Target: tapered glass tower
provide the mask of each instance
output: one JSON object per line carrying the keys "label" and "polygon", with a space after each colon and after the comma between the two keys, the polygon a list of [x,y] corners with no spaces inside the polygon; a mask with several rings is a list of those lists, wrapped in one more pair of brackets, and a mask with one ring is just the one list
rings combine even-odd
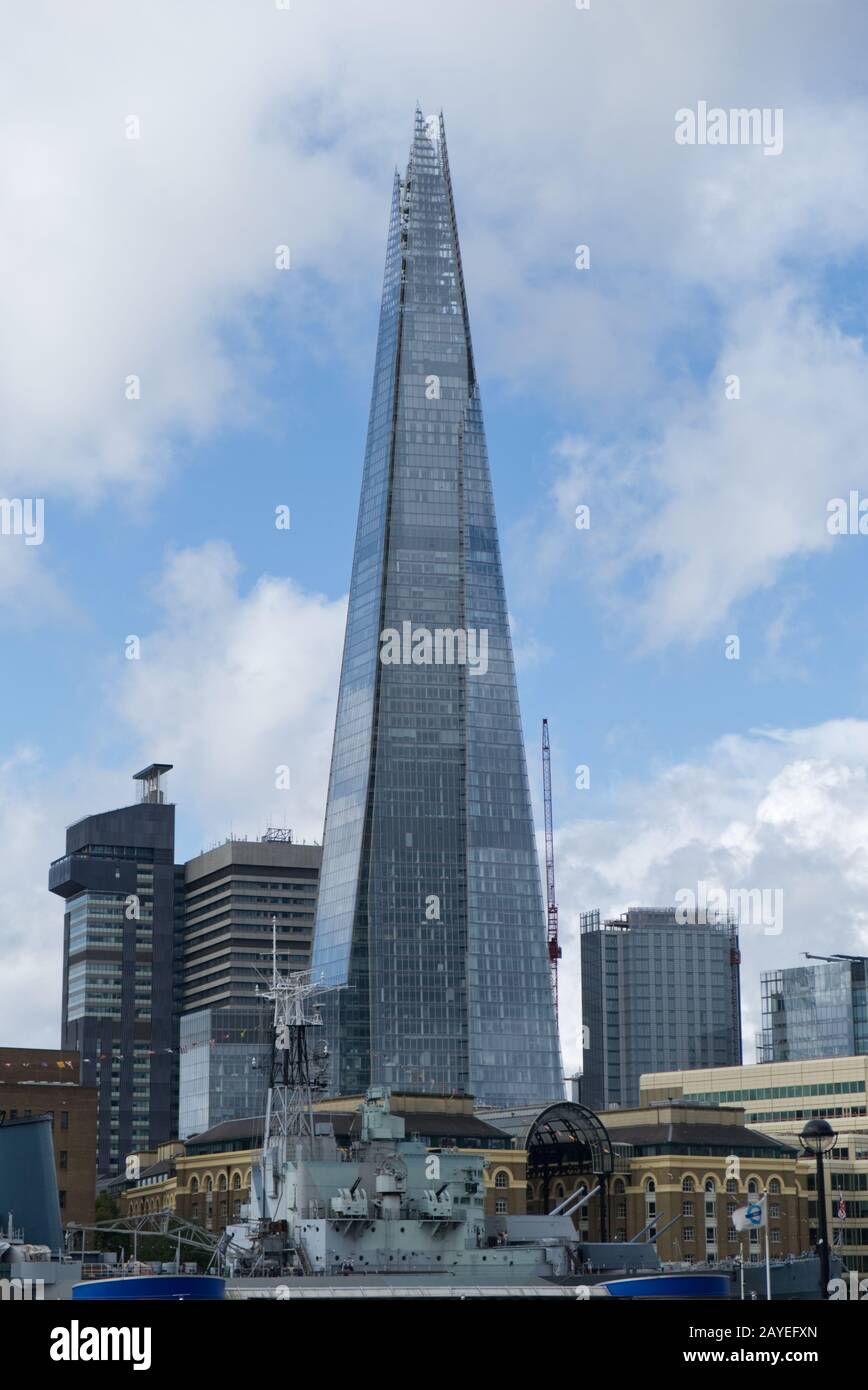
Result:
{"label": "tapered glass tower", "polygon": [[400,1089],[466,1093],[498,1105],[563,1097],[563,1088],[542,897],[509,627],[478,386],[476,382],[443,121],[417,114],[407,174],[395,177],[374,378],[331,767],[312,967],[328,983],[345,985],[328,1008],[333,1090],[346,1095],[380,1083]]}

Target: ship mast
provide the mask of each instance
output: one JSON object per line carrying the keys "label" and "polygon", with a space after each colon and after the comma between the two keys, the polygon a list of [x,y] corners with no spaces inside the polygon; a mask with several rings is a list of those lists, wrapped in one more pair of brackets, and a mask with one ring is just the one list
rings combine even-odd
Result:
{"label": "ship mast", "polygon": [[287,1159],[301,1146],[312,1141],[314,1133],[313,1107],[314,1093],[324,1089],[328,1050],[324,1043],[314,1043],[308,1031],[322,1027],[319,999],[331,989],[312,978],[311,971],[296,971],[283,975],[277,968],[277,924],[275,916],[272,921],[272,970],[270,986],[260,996],[273,1004],[271,1060],[261,1159],[261,1220],[274,1221],[287,1218],[282,1208]]}

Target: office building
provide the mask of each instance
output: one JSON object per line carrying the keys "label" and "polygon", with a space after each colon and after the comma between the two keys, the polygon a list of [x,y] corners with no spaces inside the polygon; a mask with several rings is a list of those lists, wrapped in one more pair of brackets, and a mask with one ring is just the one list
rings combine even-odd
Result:
{"label": "office building", "polygon": [[312,968],[341,990],[328,1009],[326,1032],[333,1051],[332,1085],[339,1094],[362,1094],[374,1082],[402,1090],[463,1094],[500,1105],[564,1095],[544,912],[502,569],[443,122],[419,113],[405,176],[395,176],[372,397],[329,786]]}
{"label": "office building", "polygon": [[261,840],[231,840],[188,861],[184,868],[184,908],[180,979],[180,1082],[178,1135],[182,1139],[228,1121],[263,1112],[271,1055],[271,1013],[259,996],[272,971],[272,931],[275,926],[278,969],[283,973],[309,968],[316,897],[322,852],[320,845],[294,844],[289,831],[269,830]]}
{"label": "office building", "polygon": [[868,957],[842,956],[814,957],[812,964],[762,973],[762,1028],[757,1047],[757,1062],[780,1062],[839,1056],[852,1056],[868,1053],[868,995],[866,991],[866,972]]}
{"label": "office building", "polygon": [[609,1229],[612,1240],[631,1240],[652,1221],[651,1232],[660,1231],[656,1245],[661,1260],[715,1263],[738,1256],[758,1264],[764,1257],[764,1245],[758,1231],[739,1234],[731,1223],[735,1209],[767,1192],[769,1249],[774,1259],[805,1254],[811,1250],[808,1174],[795,1139],[769,1135],[747,1125],[744,1109],[702,1102],[679,1100],[607,1112],[604,1118],[611,1139],[627,1157],[627,1172],[616,1175],[609,1188]]}
{"label": "office building", "polygon": [[[794,1144],[808,1119],[825,1118],[838,1136],[827,1164],[828,1227],[831,1241],[838,1246],[849,1268],[868,1273],[868,1055],[646,1074],[640,1079],[643,1104],[674,1099],[744,1109],[746,1124]],[[808,1198],[809,1245],[816,1243],[817,1213],[814,1160],[800,1159],[801,1184]]]}
{"label": "office building", "polygon": [[617,919],[601,922],[598,911],[582,914],[580,924],[582,1015],[585,1044],[582,1084],[582,1102],[595,1111],[639,1104],[639,1082],[642,1072],[687,1067],[731,1065],[741,1063],[741,1036],[738,926],[730,920],[707,921],[696,911],[692,921],[679,922],[674,908],[632,908]]}
{"label": "office building", "polygon": [[175,1124],[177,1096],[177,1028],[175,959],[176,871],[174,861],[174,806],[165,800],[161,782],[171,765],[153,764],[134,776],[141,796],[135,804],[85,817],[67,830],[65,854],[50,865],[49,888],[65,900],[62,1011],[62,1047],[80,1054],[82,1085],[96,1087],[98,1097],[96,1159],[99,1174],[116,1174],[125,1152],[170,1138]]}

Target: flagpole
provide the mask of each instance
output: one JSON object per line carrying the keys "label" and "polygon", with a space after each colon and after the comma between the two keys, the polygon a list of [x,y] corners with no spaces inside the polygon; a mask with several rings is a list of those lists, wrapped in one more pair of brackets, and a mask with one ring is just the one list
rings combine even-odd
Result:
{"label": "flagpole", "polygon": [[765,1224],[766,1269],[767,1300],[771,1301],[770,1251],[769,1234],[767,1192],[764,1196],[765,1206],[764,1212]]}

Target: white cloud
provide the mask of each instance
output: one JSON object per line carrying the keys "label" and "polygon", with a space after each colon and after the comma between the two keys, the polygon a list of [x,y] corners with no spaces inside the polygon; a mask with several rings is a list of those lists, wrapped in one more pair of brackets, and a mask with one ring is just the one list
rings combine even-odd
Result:
{"label": "white cloud", "polygon": [[[751,342],[767,316],[781,328],[778,295],[814,286],[820,264],[864,246],[868,180],[863,158],[867,112],[855,102],[864,18],[830,30],[818,5],[801,16],[796,43],[788,0],[720,0],[697,13],[694,0],[672,0],[663,8],[615,2],[580,13],[565,0],[538,0],[531,6],[480,0],[396,9],[394,0],[297,0],[288,11],[238,0],[152,0],[146,7],[85,0],[71,8],[36,0],[10,15],[6,41],[17,58],[0,94],[3,180],[0,255],[6,268],[0,305],[0,411],[5,421],[3,475],[15,489],[96,505],[110,493],[134,502],[157,487],[184,452],[225,424],[267,421],[276,349],[262,334],[262,311],[271,308],[313,353],[368,376],[370,309],[380,278],[391,160],[404,161],[416,97],[446,110],[479,363],[522,390],[556,392],[572,413],[632,449],[651,423],[663,441],[659,482],[669,498],[645,540],[663,573],[649,599],[656,635],[694,630],[693,589],[708,590],[683,468],[698,494],[713,464],[733,474],[731,502],[745,467],[783,455],[807,425],[806,452],[824,386],[852,426],[860,424],[861,373],[826,333],[827,374],[814,377],[803,409],[797,396],[812,337],[806,330],[790,387],[776,379],[788,366]],[[755,149],[683,148],[674,142],[674,111],[695,99],[784,107],[787,143],[778,160]],[[688,359],[736,356],[760,413],[725,422],[709,402],[695,414]],[[728,575],[708,621],[726,599],[770,580],[795,543],[780,520],[768,538],[763,530],[744,578]],[[769,436],[773,412],[796,406],[785,436]],[[573,269],[573,246],[591,244],[592,272]],[[274,247],[291,244],[293,270],[274,270]],[[141,378],[141,400],[126,401],[123,382],[130,373]],[[124,138],[129,114],[141,121],[141,139]],[[785,347],[770,330],[764,337],[770,353]]]}
{"label": "white cloud", "polygon": [[[868,363],[862,343],[821,320],[817,313],[783,293],[752,301],[733,312],[728,338],[704,386],[671,412],[657,442],[596,447],[588,437],[563,439],[557,453],[566,465],[553,488],[553,504],[522,528],[521,543],[537,558],[536,575],[548,581],[557,574],[586,575],[602,602],[614,605],[644,646],[661,648],[675,642],[693,642],[725,629],[741,601],[779,581],[789,561],[860,542],[828,535],[828,501],[855,488],[868,491],[868,464],[862,443],[868,433]],[[591,506],[591,529],[575,531],[575,508],[580,502]],[[727,378],[738,375],[739,399],[727,397]]]}
{"label": "white cloud", "polygon": [[741,934],[745,1062],[755,1061],[754,1037],[759,1025],[760,971],[802,964],[801,953],[868,953],[868,858],[868,721],[843,720],[803,729],[758,732],[721,738],[699,762],[676,765],[622,789],[608,819],[573,821],[556,834],[555,849],[564,956],[560,978],[562,1037],[568,1071],[582,1064],[577,1040],[580,985],[579,912],[597,907],[604,916],[615,916],[631,905],[674,905],[676,892],[706,883],[710,890],[779,889],[783,891],[783,930],[769,935],[761,925],[746,926]]}
{"label": "white cloud", "polygon": [[[19,748],[0,767],[0,842],[10,871],[0,877],[0,930],[5,962],[0,982],[0,1036],[8,1044],[59,1046],[63,907],[47,890],[48,861],[64,853],[63,827],[90,814],[134,801],[132,773],[153,760],[175,764],[165,788],[176,804],[177,853],[182,860],[234,833],[255,838],[270,824],[290,825],[298,839],[321,840],[346,603],[303,592],[292,581],[263,577],[244,593],[239,586],[239,567],[230,547],[216,543],[171,557],[159,586],[160,618],[152,630],[141,633],[141,660],[120,662],[105,691],[105,735],[130,749],[121,768],[79,756],[64,765],[49,765],[34,747]],[[290,766],[290,789],[275,789],[275,767]]]}
{"label": "white cloud", "polygon": [[[291,826],[299,837],[321,839],[346,604],[303,592],[293,581],[262,576],[246,594],[239,589],[239,567],[230,546],[213,543],[172,556],[157,592],[162,614],[155,630],[142,636],[141,660],[123,660],[115,688],[118,712],[143,759],[173,762],[172,789],[182,823],[192,821],[206,838],[221,839],[233,828],[256,834],[271,824]],[[276,772],[289,767],[289,789],[277,790]]]}

